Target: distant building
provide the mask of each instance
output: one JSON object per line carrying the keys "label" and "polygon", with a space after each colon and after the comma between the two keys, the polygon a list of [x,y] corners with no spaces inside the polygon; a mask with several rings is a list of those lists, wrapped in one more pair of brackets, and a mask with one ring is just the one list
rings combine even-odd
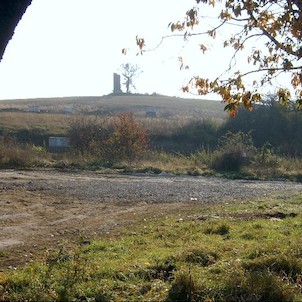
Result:
{"label": "distant building", "polygon": [[151,107],[147,108],[146,112],[145,117],[154,118],[158,117],[157,116],[157,114],[155,108]]}
{"label": "distant building", "polygon": [[65,137],[49,137],[48,145],[50,150],[57,151],[61,151],[66,149],[69,148],[69,138]]}
{"label": "distant building", "polygon": [[122,92],[121,87],[120,75],[116,73],[114,73],[113,76],[113,93],[120,93]]}
{"label": "distant building", "polygon": [[35,105],[29,105],[28,108],[28,112],[36,113],[40,113],[40,109],[39,106]]}
{"label": "distant building", "polygon": [[63,113],[66,114],[73,114],[74,113],[74,109],[70,107],[64,107]]}

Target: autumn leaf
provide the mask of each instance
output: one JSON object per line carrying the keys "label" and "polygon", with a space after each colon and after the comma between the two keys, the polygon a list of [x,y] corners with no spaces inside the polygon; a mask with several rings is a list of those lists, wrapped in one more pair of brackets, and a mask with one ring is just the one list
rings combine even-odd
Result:
{"label": "autumn leaf", "polygon": [[204,44],[200,44],[200,48],[204,54],[207,50],[207,48]]}

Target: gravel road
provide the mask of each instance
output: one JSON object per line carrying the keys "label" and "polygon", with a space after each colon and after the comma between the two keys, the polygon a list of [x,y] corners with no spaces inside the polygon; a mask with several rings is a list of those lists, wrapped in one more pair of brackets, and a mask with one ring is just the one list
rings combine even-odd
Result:
{"label": "gravel road", "polygon": [[187,202],[191,200],[198,201],[205,203],[211,202],[222,201],[229,199],[244,199],[263,196],[270,196],[274,194],[278,194],[284,197],[294,194],[302,193],[302,184],[283,181],[261,181],[229,180],[218,178],[213,178],[182,176],[176,176],[164,174],[154,176],[140,175],[106,175],[89,172],[78,172],[80,173],[49,171],[5,171],[0,173],[1,177],[0,184],[0,190],[11,190],[24,189],[28,191],[48,193],[55,196],[66,197],[73,197],[82,200],[89,200],[101,202],[115,201],[122,204],[139,202],[154,203]]}
{"label": "gravel road", "polygon": [[0,271],[10,267],[14,267],[26,263],[43,251],[58,247],[64,242],[74,241],[81,237],[98,238],[111,232],[121,226],[130,226],[135,222],[144,222],[150,217],[160,217],[174,213],[181,215],[186,210],[191,210],[193,206],[216,202],[223,202],[235,200],[243,201],[256,198],[273,197],[279,199],[285,199],[291,196],[302,194],[302,184],[282,181],[254,181],[228,180],[217,178],[211,178],[167,175],[105,175],[94,172],[61,172],[50,170],[40,171],[24,171],[2,170],[0,180]]}

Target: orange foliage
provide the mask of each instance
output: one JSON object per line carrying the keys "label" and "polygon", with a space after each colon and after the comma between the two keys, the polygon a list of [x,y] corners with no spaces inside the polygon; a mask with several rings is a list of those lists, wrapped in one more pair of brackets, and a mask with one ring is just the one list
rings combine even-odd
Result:
{"label": "orange foliage", "polygon": [[148,146],[148,136],[146,130],[136,121],[131,113],[123,113],[119,115],[117,120],[114,124],[114,130],[109,139],[109,142],[112,147],[112,151],[116,154],[121,158],[125,158],[129,160],[132,160],[143,152],[147,150]]}
{"label": "orange foliage", "polygon": [[[187,39],[194,35],[206,35],[215,39],[220,28],[227,26],[234,25],[229,37],[225,37],[222,46],[234,48],[233,63],[238,54],[250,40],[258,40],[246,59],[251,66],[250,70],[243,72],[236,71],[225,80],[222,76],[212,79],[197,76],[191,79],[189,83],[182,88],[185,93],[195,89],[201,95],[212,93],[218,94],[226,104],[225,110],[229,111],[231,115],[235,115],[240,104],[251,111],[253,103],[261,101],[260,88],[265,84],[271,84],[273,79],[277,77],[282,73],[291,73],[291,84],[296,96],[291,95],[289,87],[278,87],[278,95],[281,102],[286,105],[295,96],[297,108],[302,109],[302,67],[301,63],[302,55],[302,0],[223,0],[219,1],[211,0],[196,0],[198,5],[216,6],[218,2],[222,2],[223,8],[217,17],[218,25],[213,28],[202,28],[208,25],[204,22],[200,22],[199,9],[195,7],[187,11],[183,22],[179,21],[168,24],[172,32],[178,31],[183,32],[183,37]],[[253,87],[249,88],[246,82],[247,75],[258,74],[259,81],[253,81]],[[137,43],[142,54],[145,46],[145,39],[139,39]],[[204,54],[208,48],[204,43],[198,43],[200,49]],[[233,65],[228,70],[229,75],[232,71]],[[198,27],[199,33],[193,31]],[[183,60],[179,63],[183,66]]]}

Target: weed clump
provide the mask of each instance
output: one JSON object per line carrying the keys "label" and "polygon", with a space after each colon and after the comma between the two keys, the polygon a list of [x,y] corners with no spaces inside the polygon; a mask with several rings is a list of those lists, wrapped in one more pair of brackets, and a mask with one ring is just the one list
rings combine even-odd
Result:
{"label": "weed clump", "polygon": [[281,277],[288,278],[296,282],[297,279],[301,277],[302,273],[302,262],[299,258],[294,255],[279,255],[278,257],[274,255],[273,256],[259,257],[243,264],[243,268],[248,270],[252,272],[267,271],[277,274]]}
{"label": "weed clump", "polygon": [[168,293],[167,297],[166,302],[191,302],[198,301],[198,289],[190,273],[186,272],[180,272],[176,277]]}
{"label": "weed clump", "polygon": [[283,301],[294,301],[295,296],[293,291],[288,288],[282,280],[272,273],[267,271],[247,272],[242,275],[242,274],[235,273],[230,276],[228,276],[221,288],[216,290],[212,301],[219,302],[256,301],[262,302]]}
{"label": "weed clump", "polygon": [[217,253],[210,251],[205,250],[207,249],[201,248],[196,248],[183,253],[183,254],[181,258],[183,258],[185,262],[195,264],[201,265],[201,266],[205,267],[215,263],[218,258],[218,257]]}
{"label": "weed clump", "polygon": [[213,224],[212,226],[208,226],[204,231],[204,234],[210,234],[221,235],[223,236],[229,234],[230,230],[230,226],[225,223],[220,223],[217,225]]}

